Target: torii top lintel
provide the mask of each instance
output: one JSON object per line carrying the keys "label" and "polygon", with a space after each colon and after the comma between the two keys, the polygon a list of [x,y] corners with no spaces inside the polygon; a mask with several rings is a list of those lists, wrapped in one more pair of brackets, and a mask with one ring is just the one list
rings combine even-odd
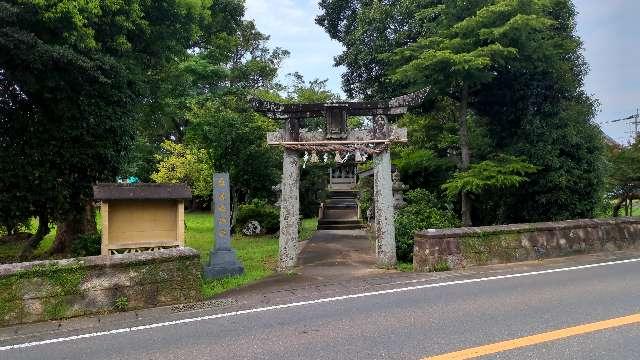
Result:
{"label": "torii top lintel", "polygon": [[286,104],[267,101],[255,98],[252,101],[252,106],[255,111],[273,119],[295,119],[324,117],[333,112],[339,112],[347,116],[399,115],[407,112],[408,108],[420,105],[427,96],[429,92],[429,87],[418,91],[386,101],[360,102],[339,102],[319,103],[297,104]]}

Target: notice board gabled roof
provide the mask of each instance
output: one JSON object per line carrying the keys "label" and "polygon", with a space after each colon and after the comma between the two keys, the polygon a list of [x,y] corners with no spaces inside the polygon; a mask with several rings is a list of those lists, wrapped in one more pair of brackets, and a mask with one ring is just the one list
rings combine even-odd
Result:
{"label": "notice board gabled roof", "polygon": [[185,184],[148,184],[144,183],[132,184],[123,184],[108,183],[104,184],[98,184],[93,187],[95,200],[186,200],[192,198],[191,189]]}

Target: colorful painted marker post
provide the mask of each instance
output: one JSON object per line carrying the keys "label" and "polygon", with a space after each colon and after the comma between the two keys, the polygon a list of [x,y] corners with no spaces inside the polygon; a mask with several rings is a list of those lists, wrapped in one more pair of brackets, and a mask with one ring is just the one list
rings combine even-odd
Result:
{"label": "colorful painted marker post", "polygon": [[213,180],[213,201],[215,225],[214,232],[215,246],[210,255],[209,265],[204,267],[204,275],[206,279],[218,278],[226,276],[238,275],[244,273],[244,269],[231,245],[231,218],[229,173],[219,173],[214,175]]}

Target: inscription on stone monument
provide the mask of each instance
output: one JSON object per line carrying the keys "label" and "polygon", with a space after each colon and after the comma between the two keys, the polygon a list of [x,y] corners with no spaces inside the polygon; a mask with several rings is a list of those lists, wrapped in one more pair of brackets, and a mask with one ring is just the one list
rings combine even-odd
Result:
{"label": "inscription on stone monument", "polygon": [[213,184],[214,211],[215,225],[215,235],[216,249],[230,249],[231,239],[231,228],[230,197],[229,178],[228,174],[215,174]]}

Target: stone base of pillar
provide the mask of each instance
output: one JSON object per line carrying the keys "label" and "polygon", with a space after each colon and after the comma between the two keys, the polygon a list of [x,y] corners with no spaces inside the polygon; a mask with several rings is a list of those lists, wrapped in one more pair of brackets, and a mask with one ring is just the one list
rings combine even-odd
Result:
{"label": "stone base of pillar", "polygon": [[212,251],[210,255],[209,266],[205,266],[203,271],[205,279],[212,279],[230,276],[240,275],[244,273],[244,268],[238,259],[234,250],[230,249],[228,250],[218,250]]}

